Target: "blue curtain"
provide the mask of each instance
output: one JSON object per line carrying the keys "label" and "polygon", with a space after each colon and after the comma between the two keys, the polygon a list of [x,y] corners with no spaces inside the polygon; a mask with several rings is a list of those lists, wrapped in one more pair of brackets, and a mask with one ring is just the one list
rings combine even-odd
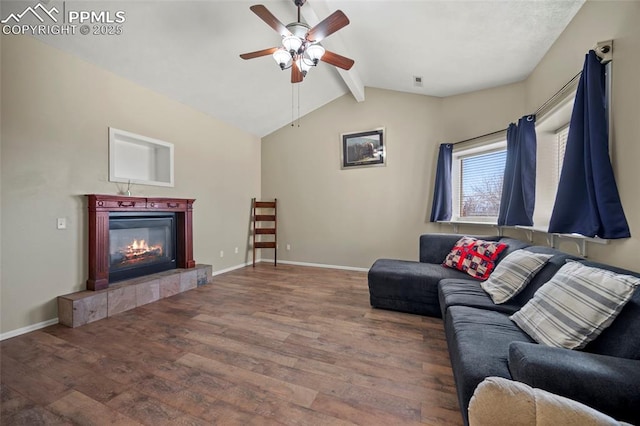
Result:
{"label": "blue curtain", "polygon": [[440,144],[439,153],[437,166],[433,201],[430,219],[431,222],[442,221],[447,221],[451,219],[452,213],[452,183],[451,179],[452,161],[452,156],[453,144]]}
{"label": "blue curtain", "polygon": [[498,225],[514,226],[518,225],[533,226],[533,214],[535,202],[536,158],[536,147],[537,143],[535,129],[535,116],[531,115],[523,117],[518,121],[518,125],[510,124],[507,130],[507,153],[498,221]]}
{"label": "blue curtain", "polygon": [[575,100],[560,180],[549,227],[550,233],[576,233],[591,237],[611,239],[630,237],[629,227],[622,207],[608,152],[608,130],[605,85],[605,66],[601,64],[594,51],[589,51],[586,57]]}

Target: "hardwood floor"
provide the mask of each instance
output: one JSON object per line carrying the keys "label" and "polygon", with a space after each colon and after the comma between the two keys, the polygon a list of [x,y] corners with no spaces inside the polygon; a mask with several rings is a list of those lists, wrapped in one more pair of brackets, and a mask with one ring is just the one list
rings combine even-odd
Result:
{"label": "hardwood floor", "polygon": [[214,277],[214,283],[75,329],[57,325],[1,342],[1,425],[72,424],[220,425],[235,424],[265,425],[274,424],[303,425],[363,424],[368,425],[426,424],[462,424],[441,320],[374,309],[369,304],[366,273],[283,265],[259,264]]}

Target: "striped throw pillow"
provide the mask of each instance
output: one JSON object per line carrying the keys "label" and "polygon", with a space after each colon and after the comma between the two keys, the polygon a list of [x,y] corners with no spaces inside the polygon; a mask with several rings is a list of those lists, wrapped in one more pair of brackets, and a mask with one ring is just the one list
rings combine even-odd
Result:
{"label": "striped throw pillow", "polygon": [[607,270],[586,266],[578,262],[568,261],[549,282],[545,283],[525,306],[510,317],[519,327],[538,343],[570,349],[581,349],[594,339],[611,324],[640,284],[640,278],[615,273]]}
{"label": "striped throw pillow", "polygon": [[481,287],[487,292],[495,304],[501,304],[506,302],[519,293],[531,280],[535,275],[547,262],[553,256],[550,254],[545,254],[535,253],[521,249],[511,253],[502,260],[497,266],[487,281],[481,283]]}

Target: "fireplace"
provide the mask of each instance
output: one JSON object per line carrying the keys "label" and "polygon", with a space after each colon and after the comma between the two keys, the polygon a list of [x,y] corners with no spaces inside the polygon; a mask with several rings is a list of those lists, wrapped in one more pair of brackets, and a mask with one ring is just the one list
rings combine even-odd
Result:
{"label": "fireplace", "polygon": [[162,213],[112,212],[109,216],[109,282],[114,282],[164,271],[176,268],[175,246],[176,238],[175,213]]}
{"label": "fireplace", "polygon": [[87,283],[87,290],[99,290],[106,289],[109,283],[177,268],[194,268],[193,251],[192,211],[193,199],[146,198],[90,194],[88,198],[89,222],[89,276]]}

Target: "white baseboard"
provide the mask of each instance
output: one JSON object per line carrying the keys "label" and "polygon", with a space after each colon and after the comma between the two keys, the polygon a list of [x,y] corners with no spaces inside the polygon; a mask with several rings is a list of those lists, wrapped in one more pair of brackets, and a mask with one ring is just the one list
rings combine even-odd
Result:
{"label": "white baseboard", "polygon": [[[302,266],[314,267],[332,269],[336,269],[353,271],[364,272],[368,272],[370,268],[353,267],[349,266],[335,265],[324,264],[304,262],[290,261],[278,260],[278,263]],[[260,262],[273,262],[273,259],[260,259]]]}
{"label": "white baseboard", "polygon": [[[248,262],[226,268],[218,271],[214,271],[212,272],[212,276],[214,276],[222,274],[229,272],[246,267],[246,266],[250,266],[254,263],[252,262]],[[259,263],[263,260],[259,259],[256,259],[256,263]]]}
{"label": "white baseboard", "polygon": [[41,329],[47,327],[51,325],[58,324],[59,321],[57,317],[46,321],[24,327],[14,330],[3,333],[0,334],[0,341],[4,340],[24,334]]}

